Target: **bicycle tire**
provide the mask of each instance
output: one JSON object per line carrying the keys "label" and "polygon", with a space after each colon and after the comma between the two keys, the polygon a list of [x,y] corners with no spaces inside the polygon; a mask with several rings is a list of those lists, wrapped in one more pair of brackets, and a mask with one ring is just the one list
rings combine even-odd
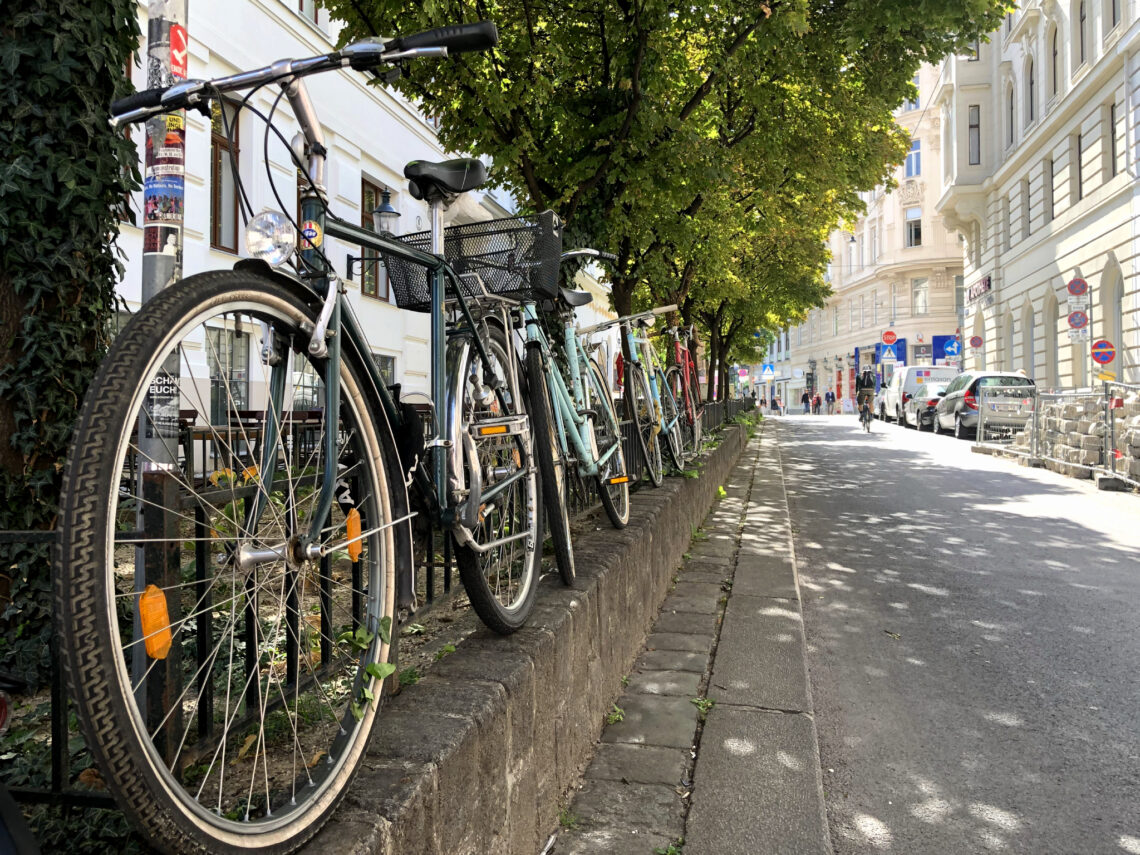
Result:
{"label": "bicycle tire", "polygon": [[[270,329],[285,363],[276,370],[257,359],[264,382],[295,382],[310,369],[324,383],[334,366],[308,357],[306,347],[320,304],[309,290],[243,271],[217,271],[189,277],[155,296],[120,333],[95,377],[82,409],[65,470],[54,597],[63,662],[87,742],[121,808],[150,843],[169,852],[290,852],[312,837],[336,808],[359,768],[376,718],[389,659],[396,567],[408,542],[386,523],[408,507],[401,477],[388,475],[396,454],[388,424],[375,404],[370,375],[356,352],[347,347],[336,370],[343,400],[335,420],[320,415],[308,457],[304,444],[313,439],[268,407],[261,414],[261,437],[271,426],[293,431],[272,457],[273,471],[244,469],[240,488],[231,465],[207,475],[207,460],[180,459],[159,406],[143,412],[147,396],[169,394],[204,411],[201,345],[210,354],[213,330],[232,331],[244,320],[246,336]],[[356,561],[338,551],[315,568],[293,547],[319,497],[325,435],[335,437],[338,499],[326,519],[324,547],[347,550],[352,538],[362,547]],[[141,650],[138,642],[163,636],[161,619],[140,638],[135,628],[142,601],[140,582],[160,588],[171,643],[164,659]],[[212,399],[204,435],[224,457],[239,461],[242,443],[228,420],[241,402],[225,379],[224,435]],[[156,450],[173,451],[177,469],[141,476],[142,492],[130,490],[132,442],[139,460],[158,463]],[[258,543],[276,555],[240,567],[236,555]],[[194,549],[194,581],[184,584],[181,553]],[[265,513],[254,515],[240,490],[265,500]],[[159,569],[146,557],[164,544],[168,563]],[[349,535],[352,509],[362,515],[362,533]],[[333,634],[343,623],[352,631],[355,645]],[[199,668],[185,662],[190,644],[196,649]],[[256,428],[250,423],[241,429],[247,446]],[[319,592],[307,592],[314,571]],[[248,509],[239,524],[238,500]],[[180,356],[176,378],[169,359]]]}
{"label": "bicycle tire", "polygon": [[535,455],[537,459],[547,523],[546,528],[551,536],[559,573],[565,586],[573,586],[576,577],[575,564],[566,499],[566,462],[551,416],[551,401],[541,349],[537,346],[528,346],[526,360],[528,388],[528,409],[535,439]]}
{"label": "bicycle tire", "polygon": [[659,487],[663,480],[663,464],[657,429],[658,420],[647,375],[640,367],[631,364],[626,367],[626,382],[625,399],[628,417],[635,424],[641,453],[646,466],[646,473],[653,487]]}
{"label": "bicycle tire", "polygon": [[697,434],[694,428],[696,421],[691,395],[687,395],[683,383],[681,369],[675,365],[666,370],[666,384],[673,394],[674,400],[680,402],[680,418],[678,424],[682,448],[682,455],[686,462],[696,455],[698,449]]}
{"label": "bicycle tire", "polygon": [[600,368],[594,359],[590,359],[586,380],[592,388],[593,407],[598,413],[595,423],[595,435],[600,453],[604,453],[612,443],[617,443],[617,450],[603,465],[597,477],[597,486],[601,502],[606,514],[614,528],[624,528],[628,523],[630,515],[629,480],[616,484],[607,484],[609,478],[628,475],[620,423],[609,387]]}
{"label": "bicycle tire", "polygon": [[[658,368],[656,372],[662,410],[661,415],[665,447],[674,468],[679,472],[683,469],[685,458],[681,434],[681,414],[666,378],[665,373]],[[667,430],[664,425],[671,425]]]}
{"label": "bicycle tire", "polygon": [[[484,490],[492,486],[501,469],[526,470],[516,482],[521,488],[508,487],[505,500],[480,505],[477,523],[469,534],[481,546],[524,531],[528,536],[483,553],[456,538],[456,560],[469,601],[484,624],[498,634],[509,635],[523,626],[534,604],[540,570],[542,550],[541,501],[534,464],[534,429],[524,435],[508,435],[473,438],[477,458],[463,461],[467,468],[479,466]],[[508,360],[516,358],[502,327],[491,323],[483,343],[493,364],[490,368],[499,382],[504,384],[507,410],[504,414],[496,396],[484,398],[471,382],[484,377],[484,367],[475,346],[468,346],[453,368],[457,373],[450,379],[460,413],[451,427],[453,443],[461,442],[464,431],[469,435],[480,420],[527,413],[520,391],[509,382]],[[521,555],[513,545],[523,543]],[[523,370],[516,360],[516,376]]]}

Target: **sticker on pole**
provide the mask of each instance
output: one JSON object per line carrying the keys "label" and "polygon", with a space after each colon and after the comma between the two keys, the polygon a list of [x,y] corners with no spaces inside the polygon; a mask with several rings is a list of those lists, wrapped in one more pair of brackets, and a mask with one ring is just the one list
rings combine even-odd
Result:
{"label": "sticker on pole", "polygon": [[969,339],[969,344],[971,348],[980,348],[983,343],[983,337],[975,335]]}
{"label": "sticker on pole", "polygon": [[886,345],[894,345],[897,340],[897,334],[889,329],[882,334],[882,343]]}
{"label": "sticker on pole", "polygon": [[320,247],[323,239],[323,234],[318,222],[311,220],[306,220],[301,227],[301,248],[304,250]]}
{"label": "sticker on pole", "polygon": [[1088,283],[1083,279],[1078,277],[1071,280],[1067,285],[1068,294],[1075,296],[1081,296],[1088,293]]}
{"label": "sticker on pole", "polygon": [[1089,322],[1088,314],[1084,311],[1078,310],[1071,312],[1068,316],[1068,325],[1073,329],[1083,329],[1088,326]]}
{"label": "sticker on pole", "polygon": [[1093,343],[1091,347],[1092,360],[1101,365],[1106,365],[1114,360],[1116,352],[1115,348],[1111,342],[1105,339],[1101,339]]}
{"label": "sticker on pole", "polygon": [[188,38],[186,28],[178,24],[171,24],[170,29],[170,48],[171,70],[172,76],[179,79],[186,79],[188,70]]}

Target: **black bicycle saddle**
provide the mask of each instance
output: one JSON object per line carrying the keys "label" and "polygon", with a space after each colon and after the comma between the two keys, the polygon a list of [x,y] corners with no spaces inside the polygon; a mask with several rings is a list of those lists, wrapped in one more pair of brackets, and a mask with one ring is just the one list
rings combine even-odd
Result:
{"label": "black bicycle saddle", "polygon": [[404,174],[409,180],[409,191],[413,198],[430,202],[477,188],[487,180],[487,171],[485,166],[480,160],[472,158],[460,158],[441,162],[413,161],[405,165]]}

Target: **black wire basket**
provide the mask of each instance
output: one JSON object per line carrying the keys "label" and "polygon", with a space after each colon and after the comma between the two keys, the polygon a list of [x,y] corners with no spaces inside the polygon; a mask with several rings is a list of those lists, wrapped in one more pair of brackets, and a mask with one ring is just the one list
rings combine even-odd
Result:
{"label": "black wire basket", "polygon": [[[552,299],[558,295],[559,268],[562,245],[562,225],[556,213],[548,211],[539,214],[491,220],[447,227],[444,236],[444,256],[459,278],[460,288],[465,298],[476,299],[487,294],[518,300],[537,301]],[[398,306],[403,309],[425,312],[430,310],[430,271],[425,267],[385,253],[384,260]],[[398,239],[426,253],[431,250],[431,232],[425,231],[402,236]]]}

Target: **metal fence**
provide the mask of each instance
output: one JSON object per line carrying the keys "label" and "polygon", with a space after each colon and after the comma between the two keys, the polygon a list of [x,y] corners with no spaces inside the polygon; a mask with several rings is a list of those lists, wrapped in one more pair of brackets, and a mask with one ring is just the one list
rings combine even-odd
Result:
{"label": "metal fence", "polygon": [[997,387],[981,390],[978,397],[979,417],[976,438],[978,444],[1076,478],[1091,478],[1098,475],[1114,477],[1133,487],[1140,488],[1140,385],[1106,382],[1100,387],[1034,391],[1029,395],[1023,395],[1024,389]]}

